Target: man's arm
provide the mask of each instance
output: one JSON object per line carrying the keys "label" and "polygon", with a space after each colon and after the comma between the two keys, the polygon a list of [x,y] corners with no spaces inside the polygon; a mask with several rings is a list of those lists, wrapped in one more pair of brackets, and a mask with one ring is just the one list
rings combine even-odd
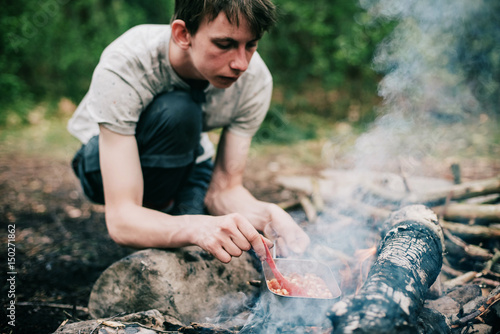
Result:
{"label": "man's arm", "polygon": [[214,215],[224,215],[229,213],[236,212],[246,217],[257,230],[262,231],[269,224],[274,232],[283,239],[287,248],[295,252],[300,253],[304,251],[310,242],[309,238],[288,214],[277,205],[257,200],[243,185],[243,175],[252,138],[237,135],[228,131],[224,131],[219,142],[217,156],[212,179],[205,201],[210,213]]}
{"label": "man's arm", "polygon": [[100,160],[105,199],[105,212],[108,231],[113,240],[120,244],[138,248],[176,248],[191,245],[197,245],[209,252],[223,262],[229,262],[232,256],[240,256],[242,251],[246,251],[253,247],[259,256],[263,257],[265,253],[259,234],[246,218],[238,214],[231,214],[218,217],[199,215],[171,216],[164,213],[146,208],[142,206],[143,192],[143,179],[136,139],[132,136],[125,136],[112,132],[101,125],[99,138]]}

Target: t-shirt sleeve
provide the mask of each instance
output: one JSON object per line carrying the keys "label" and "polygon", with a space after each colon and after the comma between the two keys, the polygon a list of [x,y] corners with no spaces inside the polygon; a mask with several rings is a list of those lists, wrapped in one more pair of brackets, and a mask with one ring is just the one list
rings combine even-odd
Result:
{"label": "t-shirt sleeve", "polygon": [[92,119],[99,124],[103,125],[110,130],[117,133],[125,135],[134,135],[138,119],[144,107],[144,102],[136,90],[120,75],[104,66],[98,66],[94,72],[88,94],[88,103],[87,108]]}
{"label": "t-shirt sleeve", "polygon": [[266,115],[271,102],[273,84],[272,83],[272,79],[269,79],[267,83],[263,85],[259,89],[247,94],[248,98],[240,103],[238,107],[239,111],[235,117],[233,118],[231,123],[228,127],[228,130],[236,134],[249,137],[253,136],[258,130]]}

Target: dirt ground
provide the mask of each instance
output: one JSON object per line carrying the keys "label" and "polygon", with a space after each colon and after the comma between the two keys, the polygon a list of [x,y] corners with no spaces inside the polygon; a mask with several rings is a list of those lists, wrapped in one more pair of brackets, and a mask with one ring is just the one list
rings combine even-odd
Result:
{"label": "dirt ground", "polygon": [[[3,284],[0,298],[2,306],[0,328],[0,333],[52,333],[66,318],[87,320],[87,314],[81,309],[86,307],[92,286],[102,271],[114,262],[134,251],[114,243],[107,234],[102,206],[90,203],[83,195],[78,181],[69,166],[69,161],[65,159],[56,159],[35,155],[10,152],[0,155],[0,220],[3,226],[0,232],[1,248],[0,259],[4,269],[1,275],[7,275],[7,258],[8,226],[15,225],[15,295],[16,299],[15,320],[15,330],[7,324],[7,306],[10,301],[9,294],[10,284]],[[270,181],[271,173],[267,168],[260,168],[264,163],[253,159],[249,164],[249,173],[255,177],[247,179],[247,187],[260,199],[277,202],[288,199],[292,194]]]}
{"label": "dirt ground", "polygon": [[[131,253],[132,249],[116,245],[107,234],[102,206],[92,204],[83,196],[78,182],[69,165],[69,159],[52,158],[42,155],[12,152],[0,154],[0,219],[2,226],[0,233],[2,273],[4,283],[8,272],[15,270],[15,292],[10,284],[3,284],[0,299],[2,305],[0,327],[0,333],[52,333],[66,319],[87,320],[85,309],[92,286],[102,271],[114,262]],[[281,149],[261,155],[252,152],[249,158],[245,185],[259,199],[277,203],[292,199],[295,195],[274,182],[275,175],[314,175],[326,166],[311,161],[302,165],[294,156],[294,147],[285,152]],[[500,164],[497,156],[490,160],[470,160],[462,163],[466,179],[475,179],[500,175]],[[7,268],[8,226],[15,225],[15,261],[13,268]],[[15,319],[15,330],[7,324],[7,308],[11,292],[15,293],[16,300]],[[446,161],[439,164],[433,163],[429,171],[436,177],[451,177]],[[321,151],[322,142],[300,148],[315,155]]]}

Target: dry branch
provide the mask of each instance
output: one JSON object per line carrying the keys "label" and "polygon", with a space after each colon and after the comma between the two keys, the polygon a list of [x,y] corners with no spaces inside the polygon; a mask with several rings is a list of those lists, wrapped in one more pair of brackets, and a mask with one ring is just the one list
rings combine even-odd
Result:
{"label": "dry branch", "polygon": [[[467,243],[460,238],[452,234],[449,230],[444,229],[443,232],[447,239],[455,246],[459,248],[459,253],[463,254],[455,254],[455,256],[460,255],[466,255],[473,258],[478,258],[484,260],[490,260],[494,255],[487,250],[476,245],[470,244]],[[451,247],[447,245],[447,249]]]}
{"label": "dry branch", "polygon": [[467,225],[458,223],[453,223],[441,220],[440,224],[441,223],[442,227],[446,229],[455,234],[459,235],[463,237],[476,238],[486,238],[484,239],[493,238],[500,238],[500,228],[471,225]]}
{"label": "dry branch", "polygon": [[478,196],[500,193],[500,177],[468,182],[451,186],[447,189],[422,193],[396,193],[372,184],[364,185],[362,191],[366,197],[372,199],[398,205],[403,204],[423,204],[431,206],[441,205],[445,203],[447,199],[452,200],[462,200]]}
{"label": "dry branch", "polygon": [[408,206],[391,215],[385,225],[382,241],[379,246],[378,256],[369,273],[367,279],[358,294],[337,303],[333,306],[329,315],[334,327],[334,333],[416,333],[417,317],[422,307],[426,293],[439,274],[442,265],[443,237],[436,215],[430,210],[421,205]]}
{"label": "dry branch", "polygon": [[434,207],[433,210],[444,219],[454,221],[464,221],[477,220],[491,222],[500,222],[500,205],[474,204],[451,203],[445,206]]}
{"label": "dry branch", "polygon": [[311,201],[307,196],[303,195],[302,194],[299,198],[300,204],[301,204],[304,211],[308,220],[311,224],[315,223],[317,218],[317,212],[315,207]]}
{"label": "dry branch", "polygon": [[448,290],[457,286],[465,284],[471,281],[477,277],[478,273],[474,271],[470,271],[470,272],[465,273],[453,279],[444,282],[443,286],[445,290]]}
{"label": "dry branch", "polygon": [[448,197],[452,200],[461,200],[473,197],[491,194],[500,192],[500,177],[468,182],[452,186],[449,189],[432,192],[425,194],[412,194],[404,201],[407,203],[421,203],[430,205],[434,203],[444,203]]}

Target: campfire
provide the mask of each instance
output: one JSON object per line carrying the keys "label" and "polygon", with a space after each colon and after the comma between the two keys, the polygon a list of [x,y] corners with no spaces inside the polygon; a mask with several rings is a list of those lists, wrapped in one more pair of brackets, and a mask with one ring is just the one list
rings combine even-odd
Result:
{"label": "campfire", "polygon": [[[109,334],[134,325],[137,330],[146,327],[169,333],[380,333],[461,333],[468,327],[481,329],[483,333],[498,332],[500,297],[500,254],[498,248],[500,215],[497,204],[500,197],[500,178],[449,185],[449,188],[412,194],[401,192],[398,198],[393,191],[388,198],[381,183],[353,187],[357,200],[333,205],[320,194],[316,186],[308,195],[304,191],[295,203],[286,203],[287,209],[304,226],[314,243],[302,259],[275,259],[279,270],[285,272],[304,272],[315,273],[324,278],[334,298],[319,299],[277,295],[268,288],[265,279],[273,279],[273,273],[264,265],[264,274],[247,283],[261,288],[260,296],[252,308],[228,321],[186,324],[155,310],[103,320],[87,322],[86,328],[105,328]],[[70,333],[78,323],[62,326],[57,333]],[[464,207],[473,207],[474,211],[459,211]],[[371,206],[376,196],[378,207]]]}

